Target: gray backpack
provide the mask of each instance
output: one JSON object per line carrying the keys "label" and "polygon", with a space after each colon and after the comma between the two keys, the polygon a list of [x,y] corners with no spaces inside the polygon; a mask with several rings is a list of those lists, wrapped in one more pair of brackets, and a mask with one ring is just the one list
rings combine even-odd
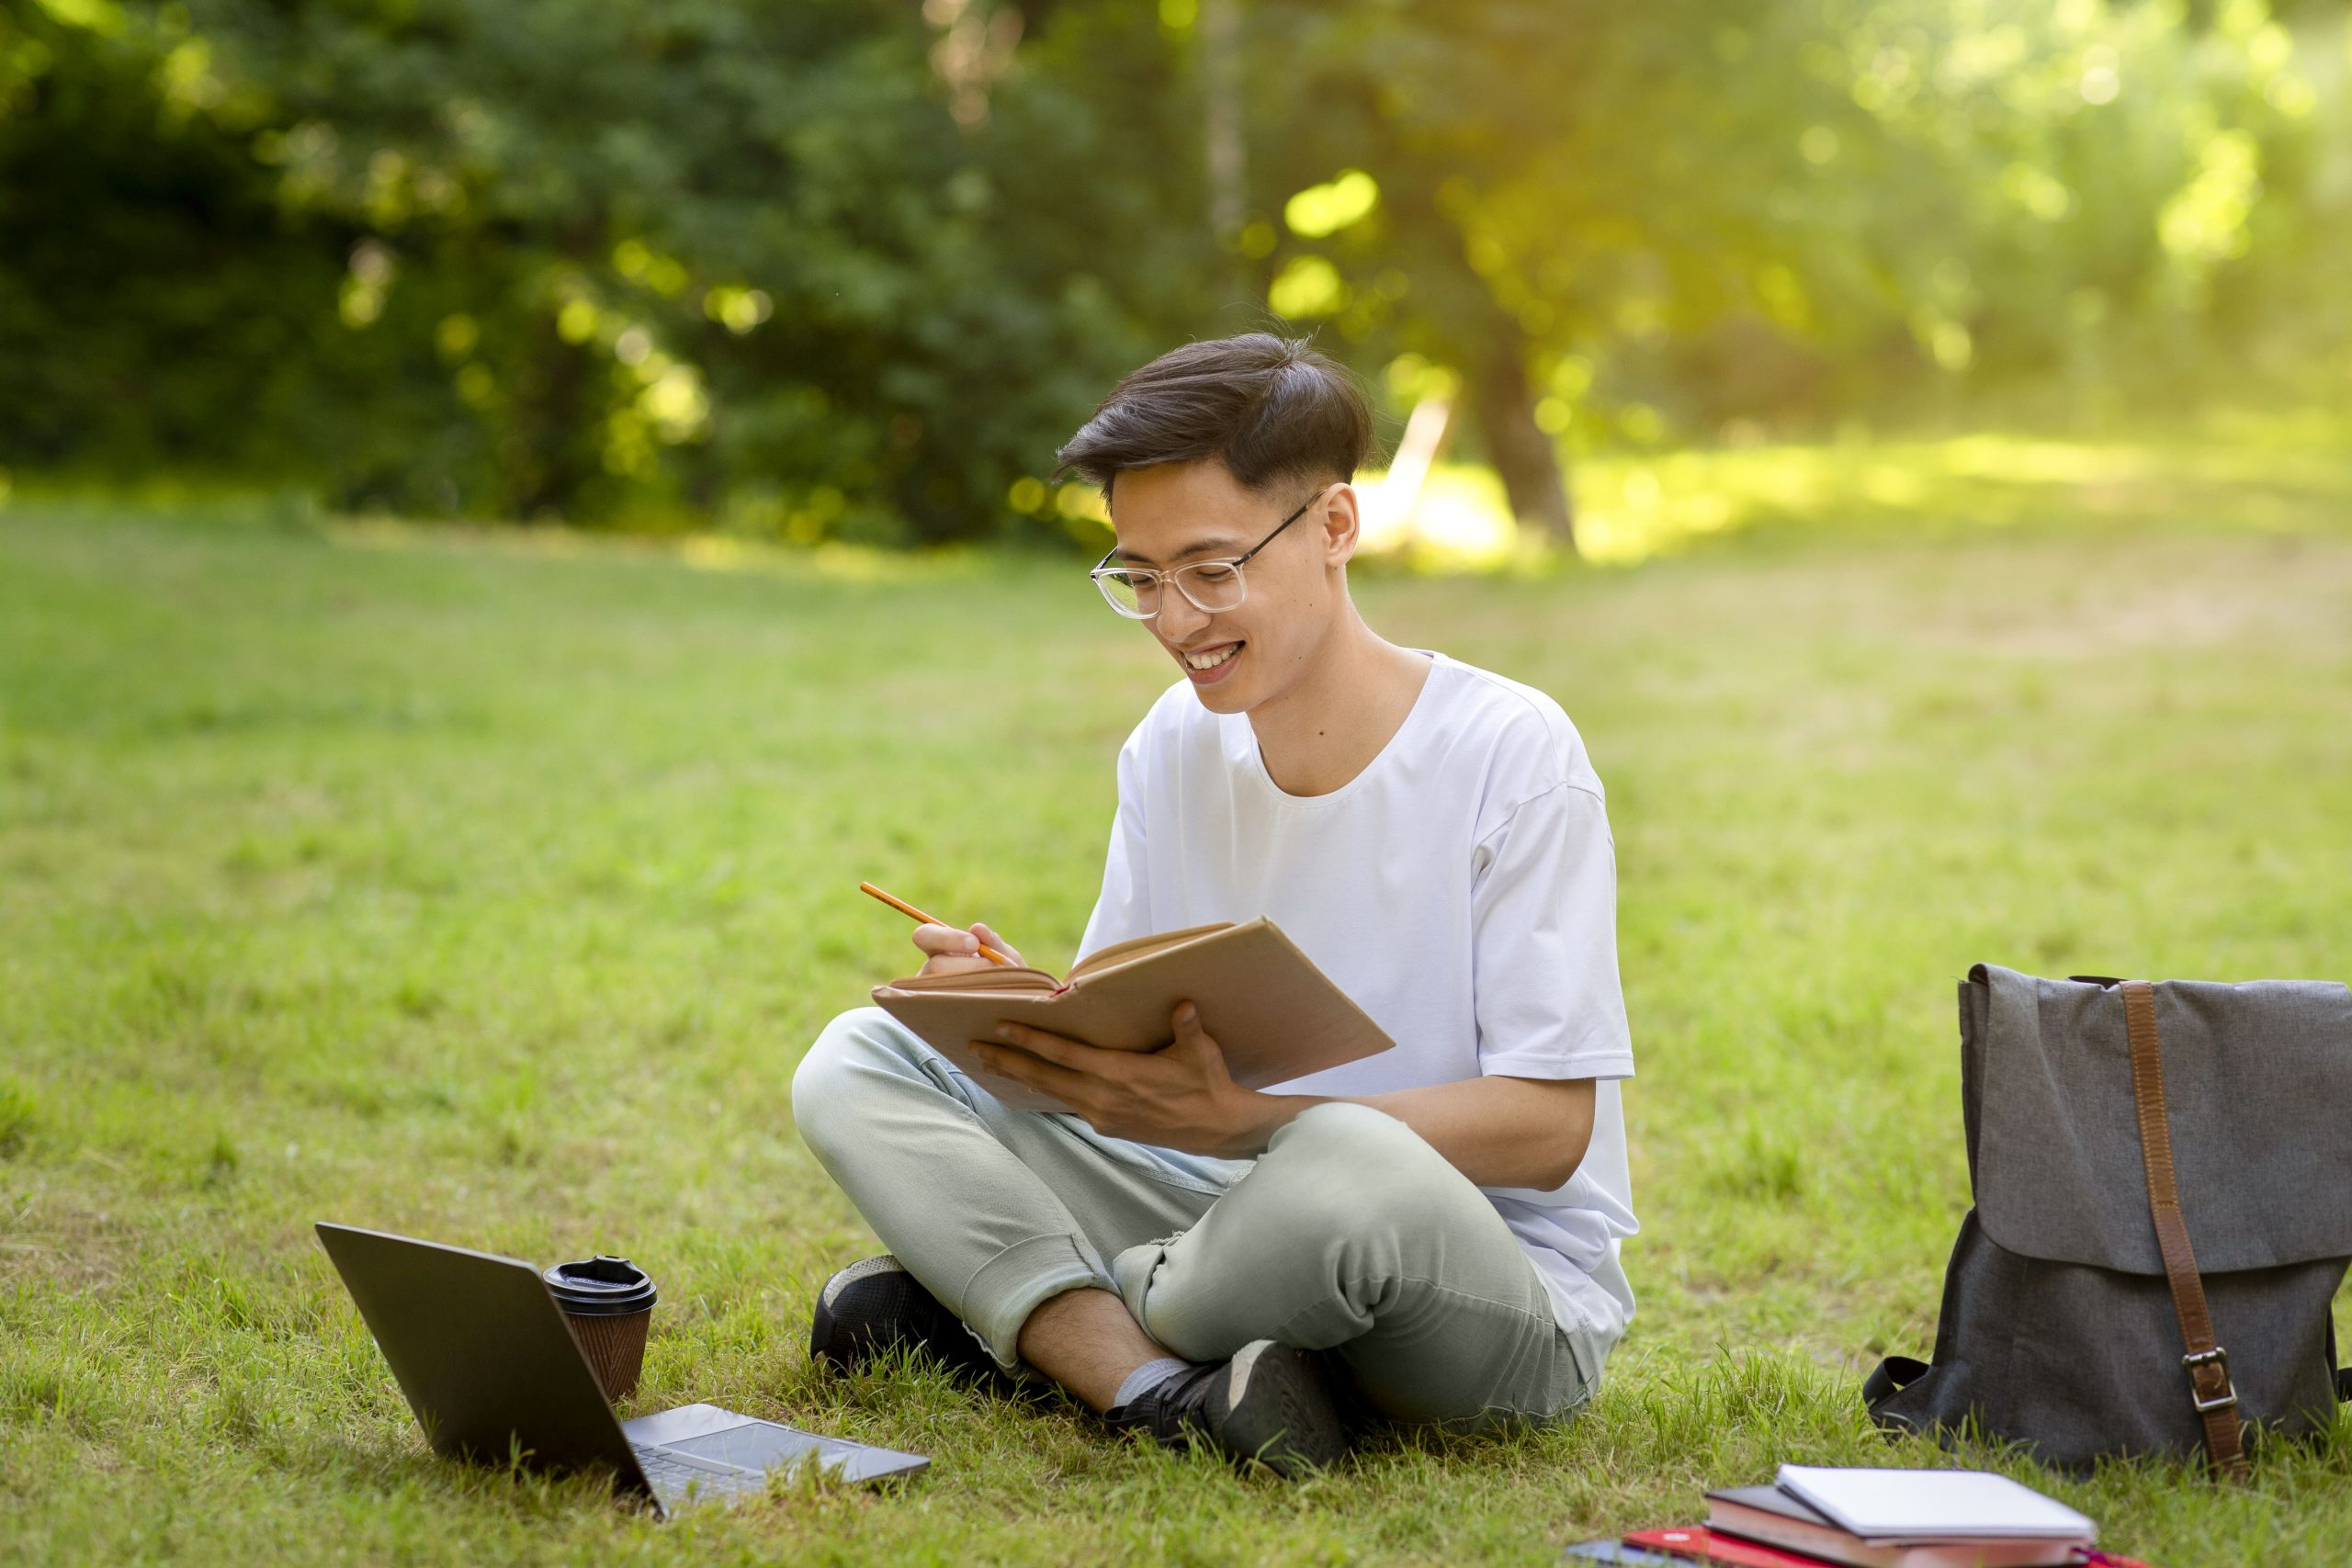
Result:
{"label": "gray backpack", "polygon": [[1948,1269],[1932,1364],[1890,1357],[1868,1379],[1863,1398],[1882,1427],[1948,1435],[1964,1427],[2029,1446],[2041,1461],[2066,1469],[2124,1454],[2206,1454],[2217,1472],[2243,1475],[2248,1435],[2307,1436],[2329,1426],[2336,1401],[2352,1401],[2352,1369],[2337,1371],[2330,1303],[2352,1258],[2352,991],[2337,982],[2052,981],[1980,964],[1960,988],[1965,1132],[1973,1197]]}

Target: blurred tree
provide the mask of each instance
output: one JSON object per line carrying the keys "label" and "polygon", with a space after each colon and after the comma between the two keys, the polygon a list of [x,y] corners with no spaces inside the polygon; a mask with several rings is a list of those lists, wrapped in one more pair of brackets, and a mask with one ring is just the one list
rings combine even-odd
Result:
{"label": "blurred tree", "polygon": [[[1771,6],[1665,0],[1636,8],[1587,0],[1389,0],[1343,8],[1266,3],[1254,12],[1270,175],[1311,198],[1286,204],[1275,300],[1333,321],[1342,337],[1379,343],[1452,368],[1521,526],[1568,543],[1573,519],[1557,455],[1569,401],[1556,395],[1564,363],[1581,367],[1616,337],[1693,333],[1752,296],[1751,278],[1781,256],[1759,206],[1789,160],[1756,132],[1758,120],[1809,112],[1768,62],[1748,80],[1727,77],[1713,48],[1718,34],[1772,13]],[[1350,164],[1377,198],[1334,209],[1314,182]]]}
{"label": "blurred tree", "polygon": [[[208,117],[177,112],[153,89],[170,43],[115,6],[92,5],[63,21],[42,6],[0,8],[0,460],[57,465],[95,457],[123,464],[270,468],[284,457],[280,446],[324,436],[304,393],[312,353],[306,321],[334,304],[343,234],[311,234],[282,220],[268,174],[255,165],[240,138]],[[245,106],[215,105],[228,118]]]}
{"label": "blurred tree", "polygon": [[[1380,355],[1404,350],[1456,370],[1521,525],[1565,537],[1569,524],[1552,441],[1576,420],[1600,437],[1651,442],[1671,432],[1884,407],[1909,388],[2011,384],[2058,371],[2082,385],[2112,386],[2117,346],[2171,346],[2182,372],[2255,267],[2301,242],[2305,295],[2320,275],[2307,256],[2313,229],[2346,234],[2348,201],[2309,157],[2317,91],[2291,68],[2296,46],[2259,0],[2222,0],[2201,22],[2177,6],[1923,0],[1657,0],[1640,8],[1581,0],[1374,0],[1345,7],[1263,0],[1251,9],[1252,100],[1267,194],[1298,193],[1260,225],[1276,305]],[[1351,167],[1378,199],[1334,207],[1335,172]],[[2346,119],[2341,68],[2327,72],[2337,124]]]}
{"label": "blurred tree", "polygon": [[2291,32],[2262,0],[0,0],[0,463],[201,467],[321,482],[336,504],[664,525],[692,520],[788,538],[937,539],[1094,526],[1040,479],[1057,443],[1118,375],[1172,342],[1288,319],[1364,367],[1396,400],[1453,387],[1524,525],[1567,540],[1566,453],[1867,415],[1884,419],[2056,385],[2081,412],[2202,373],[2325,375],[2352,344],[2339,257],[2352,239],[2352,102],[2343,6],[2297,0]]}
{"label": "blurred tree", "polygon": [[[296,206],[364,226],[378,238],[354,252],[341,314],[353,328],[373,328],[404,292],[409,342],[429,343],[482,428],[494,507],[519,514],[694,508],[806,537],[834,532],[941,538],[994,522],[1009,481],[1035,466],[1039,425],[1072,414],[1066,383],[1028,372],[1069,358],[1089,362],[1107,313],[1083,288],[1007,275],[1007,240],[988,162],[970,147],[1009,29],[934,0],[930,17],[865,0],[812,0],[783,8],[726,0],[424,0],[412,6],[198,0],[193,10],[226,69],[273,102],[277,128],[255,141]],[[396,468],[353,477],[357,489],[403,501]]]}
{"label": "blurred tree", "polygon": [[[1170,227],[1154,152],[1185,123],[1156,26],[1078,14],[1038,58],[1087,54],[1005,111],[995,105],[1022,13],[935,0],[922,12],[870,0],[816,0],[780,8],[731,0],[201,1],[153,9],[43,0],[9,58],[35,55],[0,121],[0,210],[12,220],[0,339],[48,379],[0,389],[0,455],[43,461],[88,451],[251,468],[269,449],[289,469],[323,462],[340,504],[648,521],[695,513],[790,537],[949,538],[1001,527],[1012,481],[1038,471],[1107,382],[1203,310],[1170,275],[1216,254],[1206,236],[1104,254],[1103,220],[1148,235]],[[148,426],[93,441],[94,417]],[[155,376],[147,396],[122,397],[124,377]]]}

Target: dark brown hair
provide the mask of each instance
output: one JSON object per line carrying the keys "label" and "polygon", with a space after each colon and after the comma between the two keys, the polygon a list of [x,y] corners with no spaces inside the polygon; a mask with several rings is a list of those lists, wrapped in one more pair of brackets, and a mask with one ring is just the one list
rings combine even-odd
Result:
{"label": "dark brown hair", "polygon": [[1372,448],[1373,417],[1363,390],[1346,369],[1301,341],[1254,333],[1182,345],[1126,376],[1057,454],[1057,478],[1074,472],[1109,493],[1119,471],[1216,457],[1242,486],[1262,492],[1291,478],[1351,479]]}

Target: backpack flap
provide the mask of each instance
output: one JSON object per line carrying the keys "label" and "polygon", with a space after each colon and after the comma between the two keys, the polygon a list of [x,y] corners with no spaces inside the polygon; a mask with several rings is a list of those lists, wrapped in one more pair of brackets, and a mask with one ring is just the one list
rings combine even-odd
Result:
{"label": "backpack flap", "polygon": [[[2201,1272],[2221,1273],[2352,1257],[2352,988],[2337,982],[2269,981],[2238,984],[2165,980],[2153,986],[2181,1213]],[[1972,1181],[1980,1221],[1990,1241],[2022,1256],[2155,1277],[2165,1273],[2144,1186],[2124,1009],[2114,989],[2090,982],[2045,979],[1979,964],[1961,989],[1964,1106]]]}

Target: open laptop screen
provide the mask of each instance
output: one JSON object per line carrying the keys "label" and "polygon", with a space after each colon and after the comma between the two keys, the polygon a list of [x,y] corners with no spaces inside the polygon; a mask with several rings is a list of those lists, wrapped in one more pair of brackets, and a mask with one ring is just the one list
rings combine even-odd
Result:
{"label": "open laptop screen", "polygon": [[500,1464],[518,1450],[530,1464],[556,1469],[606,1464],[631,1491],[646,1489],[642,1472],[594,1376],[537,1271],[521,1261],[379,1232],[320,1223],[317,1232],[435,1451]]}

